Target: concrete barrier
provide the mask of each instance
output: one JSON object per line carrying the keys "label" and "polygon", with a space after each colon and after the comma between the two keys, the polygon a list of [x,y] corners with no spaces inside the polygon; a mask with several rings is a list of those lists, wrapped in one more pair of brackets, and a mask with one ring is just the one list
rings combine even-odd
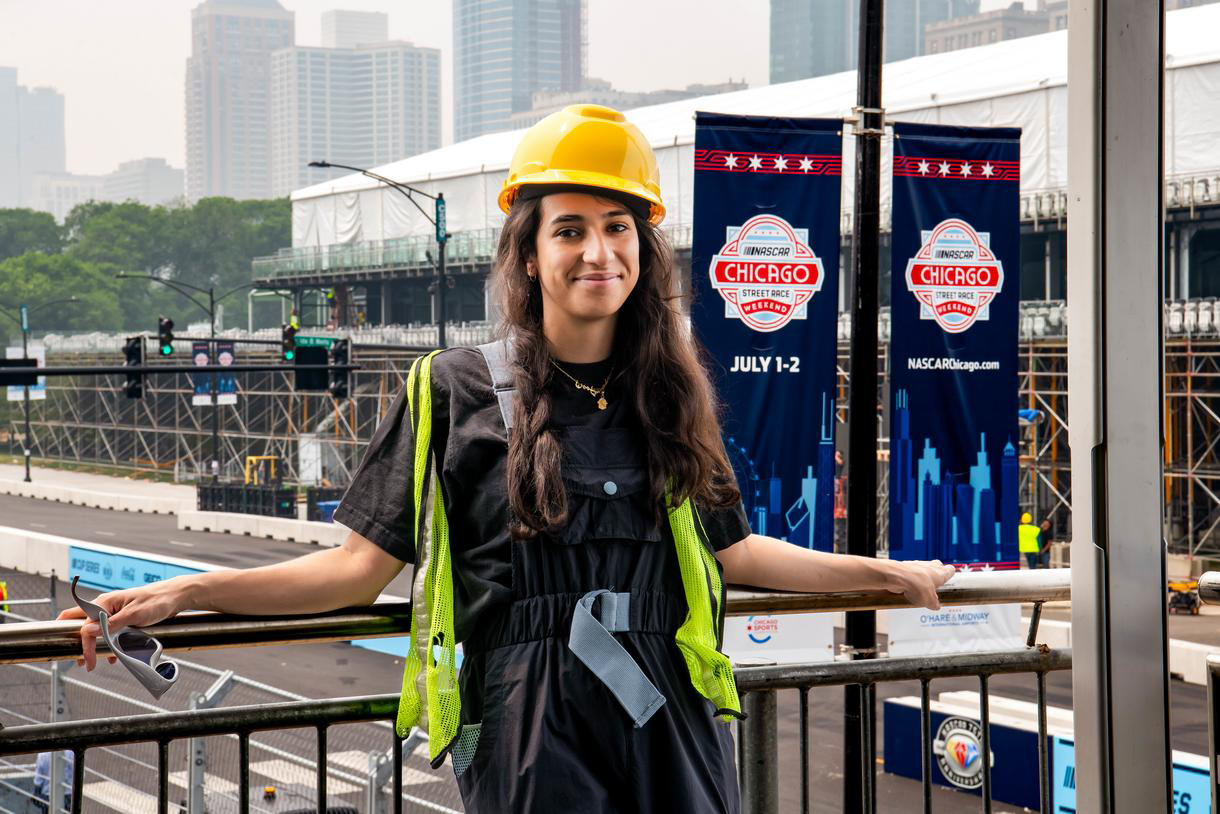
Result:
{"label": "concrete barrier", "polygon": [[107,492],[57,484],[29,483],[22,481],[0,480],[0,494],[47,500],[115,511],[128,511],[142,513],[174,514],[195,508],[195,500],[164,497],[118,492]]}
{"label": "concrete barrier", "polygon": [[178,512],[178,528],[184,530],[236,534],[333,547],[341,545],[349,533],[348,529],[338,524],[307,521],[289,518],[270,517],[226,512],[206,512],[193,510]]}

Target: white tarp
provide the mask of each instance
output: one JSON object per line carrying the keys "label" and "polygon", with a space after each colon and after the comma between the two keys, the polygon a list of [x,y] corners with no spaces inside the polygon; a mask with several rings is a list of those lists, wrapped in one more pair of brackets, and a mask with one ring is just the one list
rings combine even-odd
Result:
{"label": "white tarp", "polygon": [[[1022,128],[1022,193],[1062,189],[1066,185],[1067,37],[1063,31],[887,64],[884,79],[884,105],[891,120],[980,126],[1014,126]],[[692,222],[694,112],[835,118],[849,116],[855,101],[856,79],[854,71],[636,109],[628,115],[656,148],[668,210],[667,225],[682,227]],[[1173,11],[1167,15],[1166,175],[1173,176],[1220,175],[1220,42],[1220,4]],[[497,227],[504,221],[495,201],[521,130],[483,136],[379,167],[377,173],[446,197],[449,231],[456,232]],[[361,175],[349,175],[293,192],[293,247],[311,247],[430,234],[433,228],[401,194]],[[855,139],[844,139],[843,213],[851,212]],[[883,209],[888,209],[888,175],[883,175]],[[431,214],[431,201],[422,198],[421,205]],[[891,154],[887,140],[883,161]]]}

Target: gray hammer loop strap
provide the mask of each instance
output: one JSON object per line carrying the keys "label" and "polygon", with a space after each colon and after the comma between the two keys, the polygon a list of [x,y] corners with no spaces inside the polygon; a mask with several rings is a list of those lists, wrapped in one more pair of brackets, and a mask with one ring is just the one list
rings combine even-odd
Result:
{"label": "gray hammer loop strap", "polygon": [[510,351],[508,340],[503,339],[478,346],[478,350],[482,353],[491,376],[493,390],[496,396],[506,430],[511,431],[512,423],[515,388],[509,356]]}
{"label": "gray hammer loop strap", "polygon": [[[606,687],[616,698],[632,720],[636,728],[642,727],[666,700],[646,676],[633,658],[611,634],[629,630],[630,593],[613,593],[606,589],[599,589],[586,594],[578,601],[573,614],[569,640],[569,649]],[[600,597],[601,601],[597,617],[593,613],[593,605]]]}

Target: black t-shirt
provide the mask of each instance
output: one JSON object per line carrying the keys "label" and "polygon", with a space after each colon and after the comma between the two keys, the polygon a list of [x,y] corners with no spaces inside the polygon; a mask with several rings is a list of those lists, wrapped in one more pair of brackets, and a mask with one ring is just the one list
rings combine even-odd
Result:
{"label": "black t-shirt", "polygon": [[[511,547],[506,490],[506,432],[483,355],[475,348],[454,348],[435,355],[431,365],[432,401],[432,444],[449,522],[449,537],[454,566],[457,637],[462,641],[483,612],[513,598]],[[405,563],[414,563],[413,504],[414,441],[404,387],[379,426],[334,517],[337,522],[362,535]],[[578,380],[596,387],[613,374],[606,392],[607,409],[599,410],[594,397],[557,372],[551,377],[552,423],[556,428],[633,429],[642,433],[624,396],[630,377],[611,370],[611,360],[586,365],[564,364],[562,368]],[[721,551],[751,534],[741,504],[727,509],[700,509],[700,517],[713,548]],[[673,546],[668,527],[661,531]]]}

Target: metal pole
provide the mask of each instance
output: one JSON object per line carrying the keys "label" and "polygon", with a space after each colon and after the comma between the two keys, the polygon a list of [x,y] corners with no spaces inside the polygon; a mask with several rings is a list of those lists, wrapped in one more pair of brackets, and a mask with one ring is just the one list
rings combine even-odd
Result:
{"label": "metal pole", "polygon": [[[64,758],[60,751],[52,750],[50,763],[49,792],[48,808],[52,812],[59,812],[63,810],[63,799],[69,790],[64,787]],[[49,722],[53,723],[65,719],[67,712],[67,702],[63,678],[64,662],[54,660],[51,664],[51,683],[52,695]],[[57,580],[53,570],[49,582],[49,603],[52,616],[58,616]]]}
{"label": "metal pole", "polygon": [[[852,303],[849,396],[849,471],[847,552],[853,555],[876,557],[877,509],[878,298],[880,219],[880,157],[884,119],[881,111],[883,0],[860,0],[858,79],[855,134],[857,155],[853,232],[853,298]],[[844,737],[844,811],[871,814],[871,800],[867,812],[863,786],[864,772],[873,772],[873,755],[864,754],[863,744],[876,743],[871,730],[874,716],[864,708],[872,698],[857,685],[845,688]],[[846,614],[845,646],[852,659],[873,658],[876,650],[875,612],[867,611]]]}
{"label": "metal pole", "polygon": [[[220,469],[219,460],[219,428],[218,375],[217,371],[212,371],[210,380],[211,386],[212,408],[212,483],[218,482]],[[209,345],[209,355],[213,362],[218,362],[215,337],[216,330],[215,315],[214,287],[208,289],[209,299],[210,338]]]}
{"label": "metal pole", "polygon": [[742,776],[741,801],[744,814],[775,814],[779,811],[778,790],[777,693],[773,690],[758,690],[747,693],[743,700],[743,711],[747,717],[740,724],[742,764]]}
{"label": "metal pole", "polygon": [[[32,442],[29,413],[30,392],[28,384],[23,386],[23,403],[25,436],[24,447],[24,482],[31,482],[31,450]],[[23,349],[22,354],[23,358],[28,358],[28,323],[23,320],[22,329]]]}
{"label": "metal pole", "polygon": [[1068,191],[1071,238],[1068,242],[1068,376],[1071,407],[1073,609],[1072,627],[1077,809],[1082,814],[1126,814],[1172,810],[1163,526],[1163,339],[1162,335],[1164,24],[1164,0],[1071,0],[1068,39]]}
{"label": "metal pole", "polygon": [[445,322],[445,295],[447,283],[446,276],[446,254],[447,240],[440,242],[438,254],[436,304],[437,310],[438,348],[446,348]]}

